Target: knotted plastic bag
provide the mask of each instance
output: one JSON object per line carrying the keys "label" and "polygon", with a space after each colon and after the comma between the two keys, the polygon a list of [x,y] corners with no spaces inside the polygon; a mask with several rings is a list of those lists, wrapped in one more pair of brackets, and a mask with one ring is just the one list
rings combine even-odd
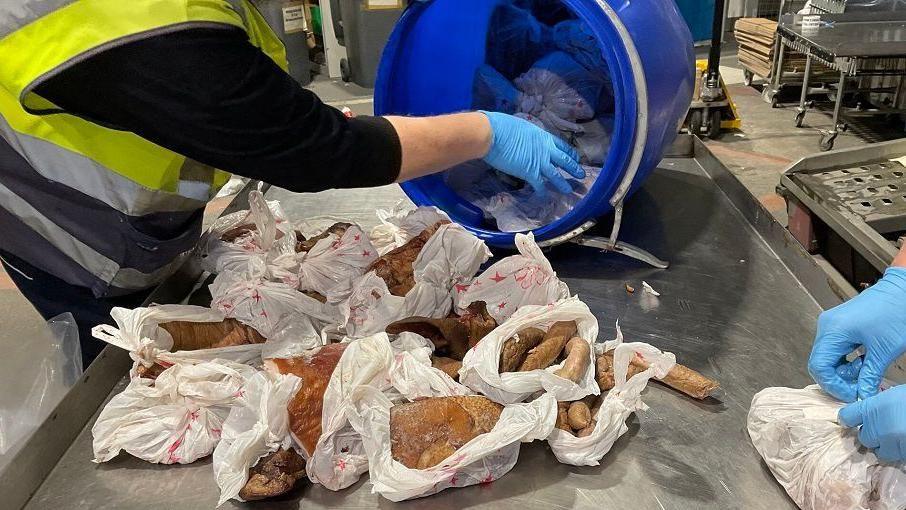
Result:
{"label": "knotted plastic bag", "polygon": [[371,230],[370,235],[371,241],[377,250],[379,255],[383,255],[390,251],[403,245],[426,229],[442,221],[451,221],[449,217],[442,211],[435,207],[420,207],[413,209],[406,207],[405,201],[399,200],[391,210],[377,209],[376,214],[380,223]]}
{"label": "knotted plastic bag", "polygon": [[175,365],[165,370],[154,380],[139,378],[132,379],[126,388],[107,403],[92,428],[95,462],[105,462],[114,458],[123,450],[148,462],[166,464],[189,464],[210,454],[221,439],[223,424],[234,401],[240,397],[247,381],[256,371],[251,367],[222,360],[215,360],[194,365]]}
{"label": "knotted plastic bag", "polygon": [[394,403],[376,387],[360,386],[352,392],[353,412],[350,417],[353,428],[360,433],[369,464],[369,473],[373,491],[394,502],[430,495],[452,487],[461,487],[494,481],[509,472],[517,461],[521,442],[529,442],[547,437],[553,428],[557,412],[556,401],[548,394],[530,403],[509,405],[504,408],[497,423],[491,431],[476,437],[461,447],[452,455],[436,466],[421,470],[409,468],[392,458],[391,447],[390,410]]}
{"label": "knotted plastic bag", "polygon": [[460,310],[477,301],[487,302],[488,312],[499,324],[504,322],[523,305],[548,305],[569,297],[569,290],[566,284],[557,278],[556,273],[534,240],[533,234],[516,234],[515,243],[519,254],[504,258],[492,265],[477,277],[467,286],[461,285],[457,287],[456,305]]}
{"label": "knotted plastic bag", "polygon": [[139,366],[149,368],[156,364],[167,366],[175,364],[192,364],[221,359],[242,363],[261,363],[262,344],[252,344],[197,350],[172,352],[174,342],[172,336],[159,324],[177,321],[208,323],[219,323],[226,319],[223,313],[209,308],[189,305],[158,305],[131,309],[114,307],[110,314],[116,323],[116,327],[105,324],[94,327],[91,332],[95,338],[129,351],[129,355],[135,361],[129,375],[133,378],[137,377]]}
{"label": "knotted plastic bag", "polygon": [[906,507],[906,473],[902,464],[893,465],[883,463],[869,450],[860,445],[856,428],[847,429],[837,423],[837,414],[844,404],[826,394],[815,384],[802,389],[775,387],[764,389],[754,396],[748,415],[747,428],[753,444],[777,480],[797,505],[804,510],[894,510]]}
{"label": "knotted plastic bag", "polygon": [[514,84],[521,92],[516,110],[536,116],[550,129],[578,133],[582,132],[582,128],[575,122],[594,118],[603,85],[601,78],[590,72],[572,58],[569,54],[557,51],[549,54],[538,61],[523,75],[515,79]]}
{"label": "knotted plastic bag", "polygon": [[[256,258],[268,263],[282,255],[294,253],[296,236],[291,223],[287,221],[284,211],[278,201],[266,201],[260,191],[252,191],[249,195],[249,210],[235,212],[218,218],[199,242],[199,251],[204,269],[213,273],[219,273],[223,271],[241,271],[245,269],[250,258]],[[244,226],[250,226],[254,228],[230,241],[225,241],[220,238],[231,230]]]}
{"label": "knotted plastic bag", "polygon": [[544,391],[551,394],[559,401],[575,401],[590,395],[598,395],[600,391],[594,376],[594,349],[589,349],[589,368],[582,379],[577,383],[556,375],[556,371],[562,368],[562,363],[541,369],[524,372],[499,372],[501,352],[504,342],[528,327],[534,327],[546,331],[557,321],[575,321],[577,325],[577,336],[593,345],[598,335],[598,321],[585,304],[574,296],[552,304],[540,306],[525,305],[520,308],[507,320],[482,339],[477,345],[466,353],[460,373],[460,382],[475,391],[497,402],[505,404],[524,401],[537,391]]}

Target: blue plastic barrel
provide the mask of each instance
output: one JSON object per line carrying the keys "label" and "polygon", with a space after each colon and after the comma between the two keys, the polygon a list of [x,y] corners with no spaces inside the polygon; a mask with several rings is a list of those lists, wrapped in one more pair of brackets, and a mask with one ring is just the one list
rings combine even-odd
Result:
{"label": "blue plastic barrel", "polygon": [[[591,220],[613,212],[613,199],[626,175],[633,175],[630,192],[638,187],[656,166],[673,140],[689,107],[694,80],[694,53],[691,35],[673,0],[561,0],[578,18],[585,22],[599,42],[613,83],[615,103],[614,133],[603,170],[586,196],[565,216],[533,231],[539,241],[558,238]],[[413,2],[400,19],[387,44],[379,68],[375,90],[375,113],[381,115],[434,115],[471,109],[473,79],[477,68],[485,62],[489,23],[493,11],[508,0],[432,0],[426,3]],[[492,246],[512,247],[515,234],[488,229],[482,211],[459,196],[446,186],[441,175],[432,175],[403,184],[403,190],[416,204],[437,206]]]}

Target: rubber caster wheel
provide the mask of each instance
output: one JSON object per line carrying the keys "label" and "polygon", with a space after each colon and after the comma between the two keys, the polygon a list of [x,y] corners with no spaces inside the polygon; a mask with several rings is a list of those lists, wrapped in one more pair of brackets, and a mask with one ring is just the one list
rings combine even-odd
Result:
{"label": "rubber caster wheel", "polygon": [[771,99],[770,103],[772,108],[778,108],[779,106],[779,100],[777,96],[775,94]]}
{"label": "rubber caster wheel", "polygon": [[794,123],[796,128],[801,128],[803,123],[806,112],[805,110],[801,111],[796,114]]}
{"label": "rubber caster wheel", "polygon": [[743,70],[744,78],[744,85],[747,86],[752,86],[753,81],[754,77],[754,73],[748,70]]}
{"label": "rubber caster wheel", "polygon": [[722,117],[720,109],[715,109],[710,112],[709,127],[708,125],[707,135],[709,139],[715,140],[721,137],[721,123]]}
{"label": "rubber caster wheel", "polygon": [[819,147],[822,152],[829,151],[833,149],[835,140],[837,136],[837,132],[830,135],[823,135],[819,143]]}
{"label": "rubber caster wheel", "polygon": [[844,123],[842,123],[838,125],[838,130],[842,132],[847,132],[848,128],[848,124]]}
{"label": "rubber caster wheel", "polygon": [[701,130],[703,123],[703,118],[701,110],[695,110],[690,113],[688,124],[688,127],[690,134],[698,136],[701,134]]}
{"label": "rubber caster wheel", "polygon": [[347,82],[347,83],[351,81],[351,74],[349,64],[347,59],[343,58],[340,62],[340,69],[341,77],[342,81]]}

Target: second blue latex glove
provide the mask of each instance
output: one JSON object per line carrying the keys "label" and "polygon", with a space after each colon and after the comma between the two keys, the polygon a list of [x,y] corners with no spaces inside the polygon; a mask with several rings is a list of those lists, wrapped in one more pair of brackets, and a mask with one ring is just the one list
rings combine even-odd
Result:
{"label": "second blue latex glove", "polygon": [[503,113],[481,111],[489,120],[492,132],[491,146],[488,154],[484,157],[484,161],[498,170],[527,182],[540,194],[546,194],[545,182],[550,182],[560,193],[571,193],[572,188],[560,172],[561,169],[577,179],[584,179],[585,173],[579,164],[579,158],[575,149],[561,139],[523,119]]}
{"label": "second blue latex glove", "polygon": [[848,405],[839,411],[839,422],[846,427],[862,426],[859,432],[859,441],[865,446],[876,450],[878,458],[887,462],[896,462],[906,460],[906,393],[906,386],[897,386],[874,396]]}
{"label": "second blue latex glove", "polygon": [[[859,398],[875,396],[887,367],[906,351],[906,268],[888,268],[883,278],[874,285],[849,301],[823,313],[819,317],[817,334],[808,363],[809,372],[817,383],[828,393],[845,402],[852,402]],[[852,366],[847,367],[845,357],[860,346],[866,350],[856,380],[841,376],[842,371],[852,371]]]}

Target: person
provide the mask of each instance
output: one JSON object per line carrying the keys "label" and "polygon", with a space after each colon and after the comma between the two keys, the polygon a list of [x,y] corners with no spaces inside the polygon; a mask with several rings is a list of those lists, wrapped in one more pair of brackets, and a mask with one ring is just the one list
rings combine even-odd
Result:
{"label": "person", "polygon": [[112,306],[140,306],[152,288],[175,270],[200,236],[204,205],[230,176],[217,168],[298,192],[378,186],[418,178],[480,157],[497,169],[526,181],[542,193],[547,185],[565,193],[571,190],[562,172],[583,179],[575,149],[525,120],[494,112],[470,112],[421,118],[397,116],[347,118],[289,77],[284,47],[249,0],[136,0],[125,2],[98,0],[5,0],[0,6],[0,185],[0,257],[11,279],[46,319],[69,310],[78,322],[85,362],[95,357],[104,344],[90,337],[90,327],[108,320]]}
{"label": "person", "polygon": [[819,315],[817,335],[808,362],[809,373],[827,393],[848,404],[839,411],[839,422],[845,427],[860,427],[858,437],[863,446],[874,449],[881,460],[893,462],[906,460],[906,385],[895,386],[885,391],[878,392],[885,372],[906,350],[906,247],[903,247],[878,282],[849,301]]}

